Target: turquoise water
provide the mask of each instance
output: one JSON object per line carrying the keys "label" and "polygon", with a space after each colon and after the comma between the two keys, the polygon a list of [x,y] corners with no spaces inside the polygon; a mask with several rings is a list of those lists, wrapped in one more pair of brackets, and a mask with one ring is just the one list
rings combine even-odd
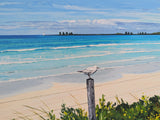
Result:
{"label": "turquoise water", "polygon": [[49,76],[54,76],[66,74],[73,74],[77,71],[85,68],[89,66],[96,65],[102,69],[109,68],[115,68],[121,66],[135,65],[142,64],[146,63],[159,62],[160,58],[160,36],[156,35],[114,35],[102,36],[97,36],[0,36],[0,81],[3,82],[15,81],[24,80],[35,78],[41,78]]}

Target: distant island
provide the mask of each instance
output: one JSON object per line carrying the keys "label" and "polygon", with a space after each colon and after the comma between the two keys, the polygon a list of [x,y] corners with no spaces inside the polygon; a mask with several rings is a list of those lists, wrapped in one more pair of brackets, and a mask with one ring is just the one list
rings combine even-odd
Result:
{"label": "distant island", "polygon": [[78,35],[160,35],[160,32],[146,33],[148,32],[140,32],[136,33],[130,32],[120,33],[106,34],[75,34],[72,32],[59,32],[59,34],[47,34],[44,36],[55,36],[53,35],[65,36]]}

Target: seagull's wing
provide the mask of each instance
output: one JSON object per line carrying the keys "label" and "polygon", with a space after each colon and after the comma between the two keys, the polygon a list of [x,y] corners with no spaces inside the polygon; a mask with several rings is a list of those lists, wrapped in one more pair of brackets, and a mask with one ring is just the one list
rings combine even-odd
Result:
{"label": "seagull's wing", "polygon": [[97,70],[97,66],[92,66],[94,67],[89,67],[85,69],[82,71],[76,71],[79,72],[83,73],[89,76],[90,78],[90,75],[94,74]]}
{"label": "seagull's wing", "polygon": [[89,67],[84,70],[82,71],[86,74],[93,74],[91,73],[95,70],[94,69],[93,67]]}

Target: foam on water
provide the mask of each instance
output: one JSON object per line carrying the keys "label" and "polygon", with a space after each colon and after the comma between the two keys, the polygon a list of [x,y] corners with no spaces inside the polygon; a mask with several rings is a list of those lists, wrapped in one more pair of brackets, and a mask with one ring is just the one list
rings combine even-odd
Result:
{"label": "foam on water", "polygon": [[160,69],[158,63],[160,59],[160,37],[155,35],[141,36],[135,35],[129,36],[125,35],[115,36],[109,36],[16,36],[6,36],[0,37],[1,46],[0,49],[0,84],[7,92],[7,86],[10,85],[14,87],[17,86],[17,91],[19,83],[22,85],[28,81],[35,81],[34,87],[37,85],[49,82],[64,82],[64,77],[66,82],[74,82],[74,78],[76,78],[76,82],[81,82],[82,76],[77,74],[76,71],[81,70],[85,68],[93,65],[97,65],[101,68],[100,72],[94,77],[100,82],[102,78],[108,78],[105,80],[110,80],[115,79],[121,76],[121,72],[127,72],[129,71],[134,73],[137,68],[137,73],[157,71]]}
{"label": "foam on water", "polygon": [[97,47],[112,46],[124,46],[139,45],[156,45],[160,44],[160,43],[125,43],[121,44],[102,44],[92,45],[88,45],[74,46],[60,47],[46,47],[36,48],[22,49],[9,49],[0,51],[0,53],[7,52],[21,52],[28,51],[43,50],[50,50],[54,49],[52,50],[56,49],[54,50],[61,49],[73,49],[78,48],[93,47]]}

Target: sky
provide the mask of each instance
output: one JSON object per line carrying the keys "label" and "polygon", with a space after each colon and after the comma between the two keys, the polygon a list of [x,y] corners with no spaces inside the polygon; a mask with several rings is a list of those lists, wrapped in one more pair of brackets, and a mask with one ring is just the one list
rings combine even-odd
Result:
{"label": "sky", "polygon": [[130,32],[136,33],[141,32],[160,32],[160,0],[0,0],[0,35],[40,35],[44,33],[47,34],[57,34],[60,32],[71,32],[79,34],[93,34],[98,33],[96,34],[115,33],[124,33],[125,31]]}

